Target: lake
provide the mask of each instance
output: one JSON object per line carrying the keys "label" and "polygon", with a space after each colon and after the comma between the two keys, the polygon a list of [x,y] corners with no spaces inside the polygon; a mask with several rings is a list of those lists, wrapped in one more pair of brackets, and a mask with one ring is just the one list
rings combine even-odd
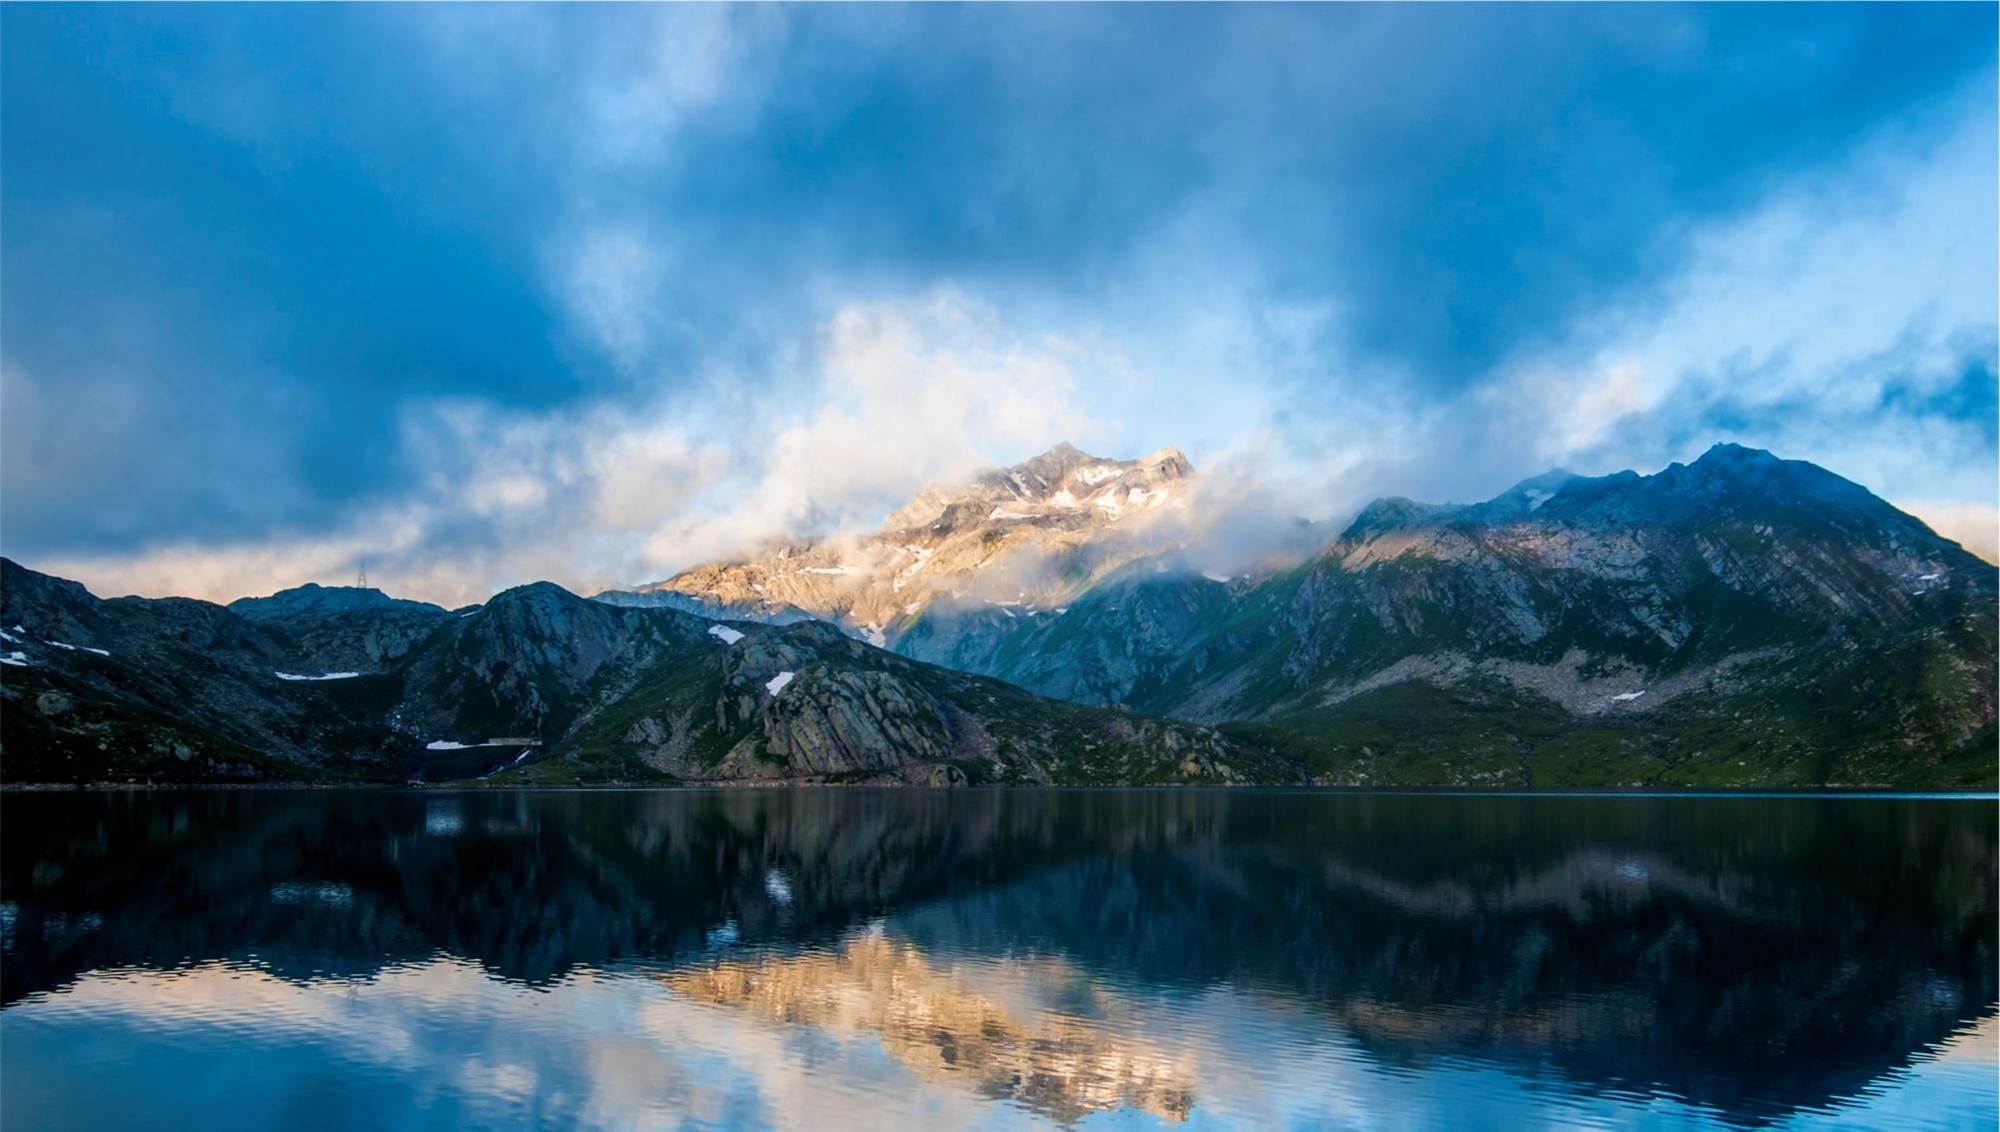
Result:
{"label": "lake", "polygon": [[1996,806],[1990,798],[1367,795],[1283,791],[797,790],[593,792],[236,791],[7,793],[0,805],[0,1124],[15,1129],[583,1126],[610,1128],[1743,1128],[1992,1129],[1996,1119]]}

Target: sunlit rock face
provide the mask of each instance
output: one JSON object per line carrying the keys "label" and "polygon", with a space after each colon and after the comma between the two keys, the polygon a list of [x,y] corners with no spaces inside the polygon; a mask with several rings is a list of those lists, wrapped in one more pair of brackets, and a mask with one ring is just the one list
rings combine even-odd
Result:
{"label": "sunlit rock face", "polygon": [[700,566],[632,594],[601,594],[599,599],[624,603],[675,598],[696,600],[707,613],[777,621],[804,614],[827,618],[876,643],[893,645],[916,627],[931,607],[990,609],[999,617],[1019,618],[1055,608],[1125,562],[1161,550],[1163,541],[1146,536],[1158,521],[1186,510],[1192,465],[1171,447],[1136,460],[1105,460],[1062,443],[1028,462],[983,473],[968,483],[932,486],[891,516],[875,534],[792,544],[746,561]]}

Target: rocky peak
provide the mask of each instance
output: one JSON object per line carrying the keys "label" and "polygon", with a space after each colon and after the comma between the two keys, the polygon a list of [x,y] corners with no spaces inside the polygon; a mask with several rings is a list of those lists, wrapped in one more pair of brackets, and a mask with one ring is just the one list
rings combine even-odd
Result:
{"label": "rocky peak", "polygon": [[811,543],[738,561],[698,566],[646,590],[675,592],[702,603],[702,609],[770,621],[779,610],[830,619],[876,644],[888,644],[935,600],[1028,610],[1059,605],[1095,578],[1151,551],[1143,538],[1126,537],[1151,519],[1185,506],[1192,465],[1178,449],[1164,448],[1136,460],[1102,458],[1064,442],[1022,463],[986,471],[958,483],[933,485],[893,515],[872,535]]}
{"label": "rocky peak", "polygon": [[1372,501],[1358,513],[1343,535],[1343,541],[1358,541],[1392,530],[1422,522],[1448,509],[1438,505],[1425,503],[1404,497],[1388,497]]}
{"label": "rocky peak", "polygon": [[441,614],[445,612],[442,607],[426,602],[391,597],[379,589],[350,586],[324,586],[309,582],[265,597],[245,597],[230,603],[228,608],[238,615],[254,621],[303,616],[318,616],[362,610],[379,610],[394,609]]}

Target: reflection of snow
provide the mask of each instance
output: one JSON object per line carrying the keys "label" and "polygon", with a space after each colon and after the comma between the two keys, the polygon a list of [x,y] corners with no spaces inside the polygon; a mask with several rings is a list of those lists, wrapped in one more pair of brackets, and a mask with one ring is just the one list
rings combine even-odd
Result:
{"label": "reflection of snow", "polygon": [[318,904],[329,907],[340,908],[350,907],[354,901],[354,893],[350,885],[334,882],[311,883],[287,880],[272,887],[270,894],[272,902],[280,904]]}
{"label": "reflection of snow", "polygon": [[788,879],[782,870],[772,869],[765,874],[763,883],[767,894],[780,905],[790,905],[793,900],[793,894]]}

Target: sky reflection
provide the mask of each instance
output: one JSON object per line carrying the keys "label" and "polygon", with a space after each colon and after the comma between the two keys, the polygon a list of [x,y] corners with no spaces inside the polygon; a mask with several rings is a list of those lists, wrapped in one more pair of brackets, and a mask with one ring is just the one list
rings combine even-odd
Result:
{"label": "sky reflection", "polygon": [[611,795],[193,794],[8,798],[0,867],[0,1122],[11,1128],[273,1127],[936,1128],[1988,1128],[1997,1116],[1991,810],[1949,802],[1742,799],[1334,797],[1293,794],[718,792]]}

